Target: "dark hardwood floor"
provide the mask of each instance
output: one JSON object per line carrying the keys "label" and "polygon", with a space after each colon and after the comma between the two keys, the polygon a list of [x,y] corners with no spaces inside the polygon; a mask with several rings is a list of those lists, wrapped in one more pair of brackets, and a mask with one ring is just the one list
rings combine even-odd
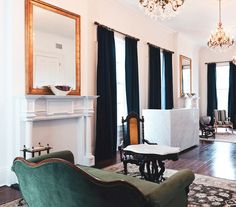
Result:
{"label": "dark hardwood floor", "polygon": [[222,178],[233,180],[236,180],[236,143],[219,142],[201,141],[201,143],[199,146],[186,151],[180,154],[179,160],[174,162],[170,161],[166,162],[166,168],[174,169],[178,170],[187,168],[191,170],[195,173],[200,174]]}
{"label": "dark hardwood floor", "polygon": [[[194,173],[223,178],[232,180],[236,180],[236,143],[219,142],[205,141],[201,141],[199,146],[193,147],[180,153],[178,161],[165,161],[166,168],[178,170],[185,169],[191,169]],[[117,153],[117,157],[113,159],[109,160],[96,164],[96,168],[101,168],[120,162],[119,153]]]}
{"label": "dark hardwood floor", "polygon": [[14,189],[7,186],[1,186],[0,189],[0,205],[4,204],[5,203],[9,202],[13,200],[15,200],[21,197],[21,195],[19,191]]}
{"label": "dark hardwood floor", "polygon": [[[236,180],[236,144],[232,143],[221,142],[201,141],[200,145],[192,148],[181,153],[180,153],[178,161],[166,161],[166,168],[179,170],[187,168],[191,170],[195,173],[211,176],[233,180]],[[0,205],[9,201],[14,200],[20,197],[19,192],[6,186],[2,186],[0,189]],[[118,152],[116,158],[104,161],[96,164],[96,168],[102,168],[120,162],[119,154]]]}

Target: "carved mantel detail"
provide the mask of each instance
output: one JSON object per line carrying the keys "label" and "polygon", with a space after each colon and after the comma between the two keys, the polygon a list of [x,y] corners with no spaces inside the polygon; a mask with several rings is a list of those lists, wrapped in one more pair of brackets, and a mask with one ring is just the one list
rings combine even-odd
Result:
{"label": "carved mantel detail", "polygon": [[[65,96],[43,95],[26,95],[22,100],[21,108],[22,114],[22,119],[24,124],[25,132],[25,145],[31,148],[32,144],[33,123],[37,121],[41,121],[63,119],[69,119],[74,118],[78,119],[77,125],[78,131],[81,131],[77,138],[77,144],[78,142],[77,150],[77,154],[75,154],[75,161],[79,164],[90,166],[94,165],[95,160],[91,150],[92,132],[93,119],[95,111],[95,102],[98,96]],[[82,148],[81,146],[86,146]]]}

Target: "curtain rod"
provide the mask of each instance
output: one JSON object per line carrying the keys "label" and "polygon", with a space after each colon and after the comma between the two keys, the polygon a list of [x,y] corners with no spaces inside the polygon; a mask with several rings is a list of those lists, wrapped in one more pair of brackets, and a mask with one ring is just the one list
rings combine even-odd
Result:
{"label": "curtain rod", "polygon": [[148,42],[147,44],[156,48],[158,48],[168,52],[172,52],[170,53],[174,54],[174,51],[171,51],[161,47],[155,45]]}
{"label": "curtain rod", "polygon": [[231,60],[229,61],[222,61],[214,62],[204,63],[206,64],[219,63],[229,63],[233,61]]}
{"label": "curtain rod", "polygon": [[95,25],[101,26],[111,31],[113,31],[123,35],[134,39],[138,41],[141,40],[137,38],[132,36],[119,31],[111,28],[102,24],[98,23],[99,22],[94,22]]}

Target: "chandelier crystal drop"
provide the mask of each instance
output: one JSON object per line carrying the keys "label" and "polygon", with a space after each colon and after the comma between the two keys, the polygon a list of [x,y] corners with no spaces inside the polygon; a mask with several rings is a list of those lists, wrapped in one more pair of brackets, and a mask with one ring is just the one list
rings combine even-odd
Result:
{"label": "chandelier crystal drop", "polygon": [[219,22],[216,31],[210,35],[210,37],[207,43],[207,44],[209,48],[217,50],[221,52],[233,45],[234,45],[234,40],[229,34],[225,32],[221,21],[221,0],[219,0]]}
{"label": "chandelier crystal drop", "polygon": [[145,13],[155,19],[159,18],[163,20],[164,19],[169,19],[177,15],[179,10],[177,9],[181,6],[182,6],[185,0],[139,0],[140,7],[144,9]]}

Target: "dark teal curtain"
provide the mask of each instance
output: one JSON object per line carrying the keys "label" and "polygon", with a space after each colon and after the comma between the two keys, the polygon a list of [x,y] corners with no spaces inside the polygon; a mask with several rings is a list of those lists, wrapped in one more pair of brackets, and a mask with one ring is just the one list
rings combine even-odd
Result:
{"label": "dark teal curtain", "polygon": [[236,94],[236,65],[231,62],[230,64],[229,79],[229,87],[228,104],[228,116],[231,117],[231,121],[232,121],[234,125],[234,129],[236,126]]}
{"label": "dark teal curtain", "polygon": [[126,91],[127,103],[127,107],[128,113],[133,112],[137,112],[135,113],[139,114],[139,84],[138,65],[138,61],[137,44],[137,40],[129,37],[125,37],[125,65],[126,85]]}
{"label": "dark teal curtain", "polygon": [[149,109],[161,109],[161,63],[160,52],[160,48],[155,47],[151,45],[149,45]]}
{"label": "dark teal curtain", "polygon": [[173,107],[173,83],[172,66],[172,52],[167,51],[163,51],[164,58],[165,70],[165,97],[166,109],[172,109]]}
{"label": "dark teal curtain", "polygon": [[207,70],[207,115],[212,117],[213,119],[214,115],[214,109],[217,109],[217,97],[216,80],[216,63],[209,63],[207,67],[208,67]]}
{"label": "dark teal curtain", "polygon": [[116,80],[116,58],[115,49],[114,32],[110,31],[103,27],[99,26],[97,28],[98,54],[97,73],[97,93],[99,97],[97,101],[96,140],[95,157],[96,161],[99,161],[112,158],[112,157],[116,156],[117,130],[117,103]]}

